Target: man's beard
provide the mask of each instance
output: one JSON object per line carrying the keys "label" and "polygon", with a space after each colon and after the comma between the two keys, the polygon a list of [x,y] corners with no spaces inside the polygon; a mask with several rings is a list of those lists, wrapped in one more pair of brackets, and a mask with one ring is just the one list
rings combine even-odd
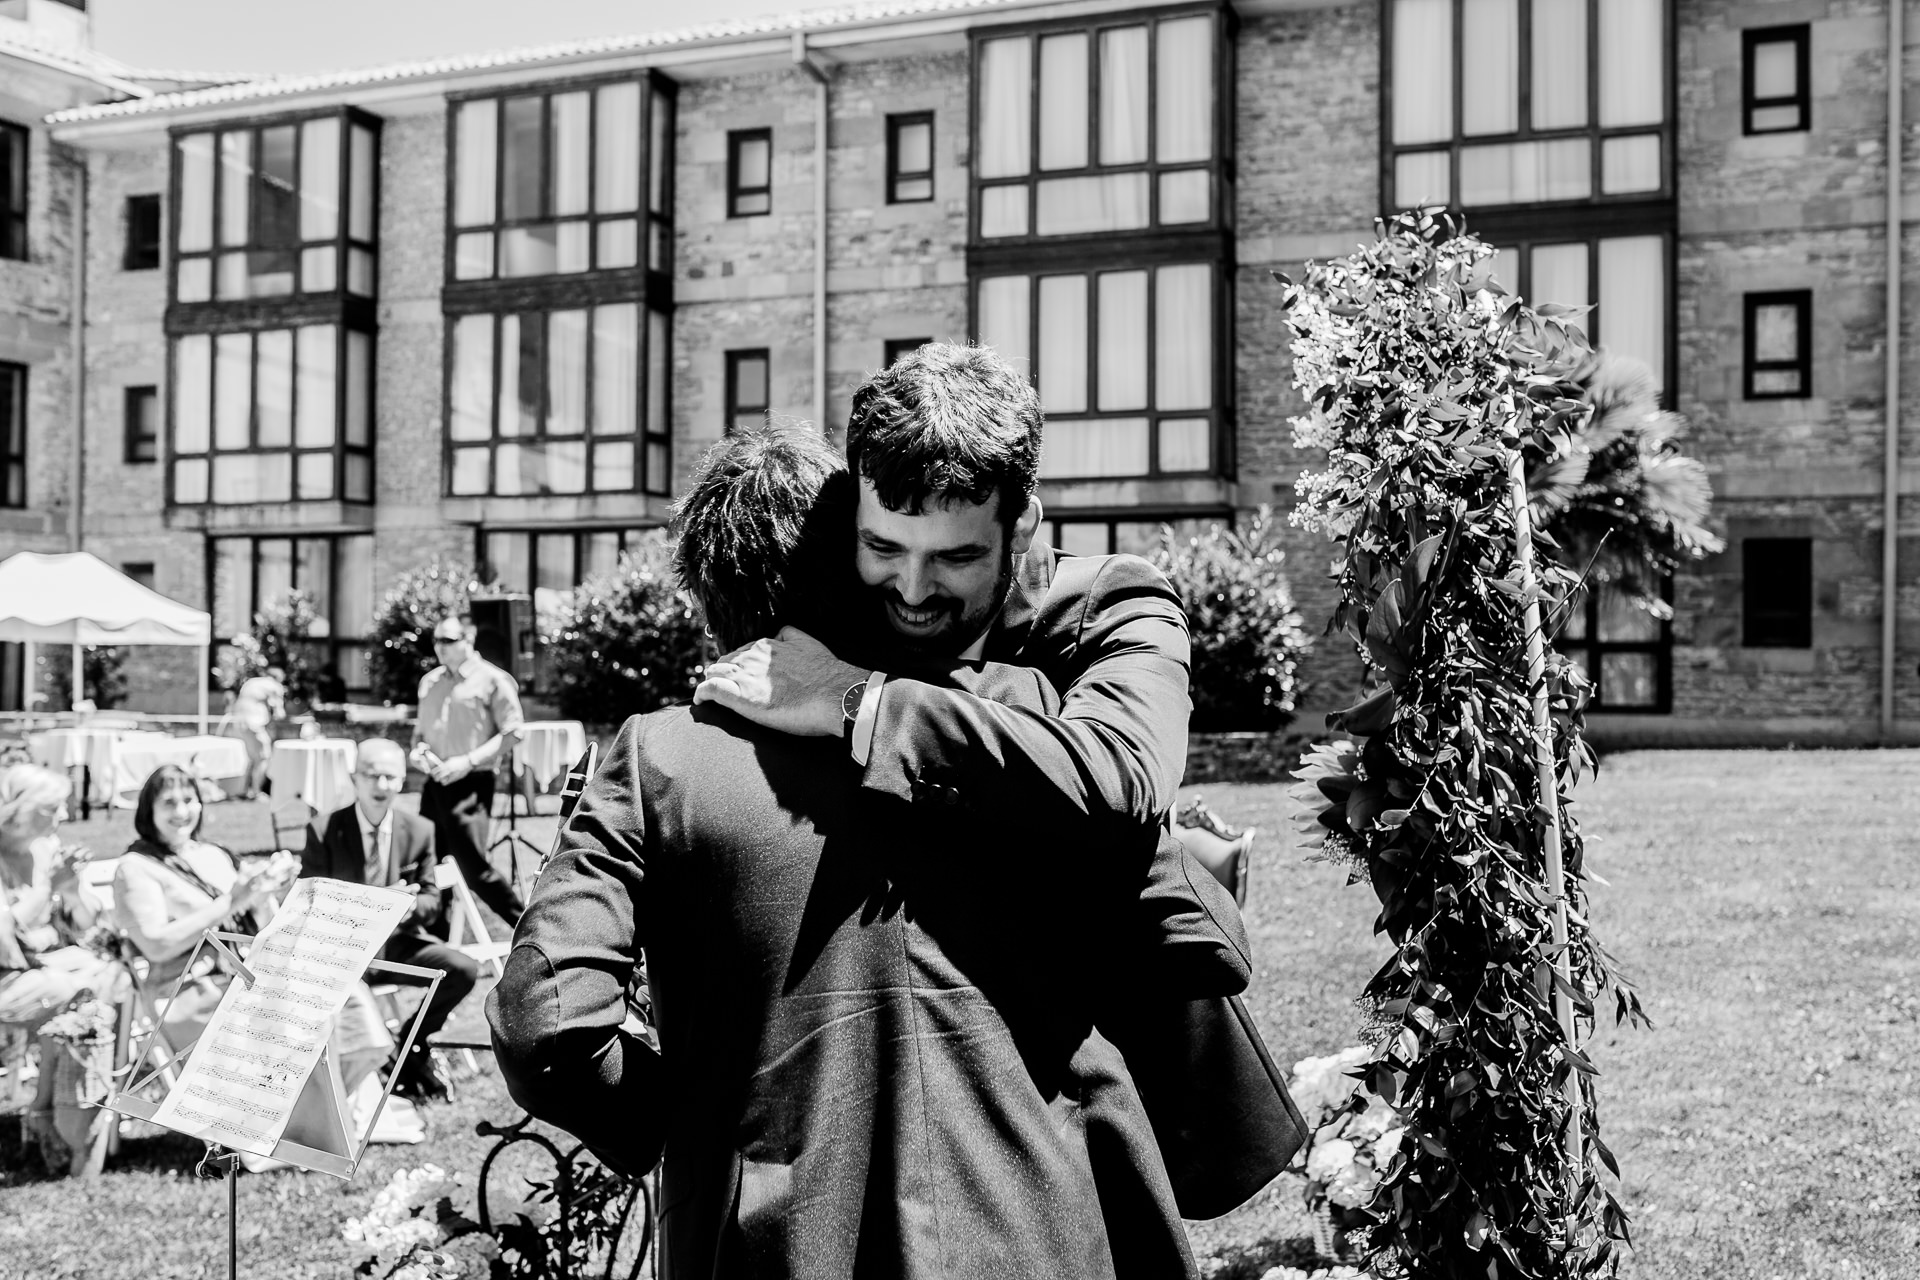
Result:
{"label": "man's beard", "polygon": [[917,611],[940,610],[948,616],[950,623],[925,638],[904,634],[895,627],[891,615],[891,606],[909,607],[895,589],[880,587],[869,588],[886,643],[910,656],[920,658],[953,658],[958,656],[988,629],[1003,608],[1012,584],[1014,569],[1012,555],[1002,559],[989,601],[970,611],[956,597],[932,596],[913,608]]}

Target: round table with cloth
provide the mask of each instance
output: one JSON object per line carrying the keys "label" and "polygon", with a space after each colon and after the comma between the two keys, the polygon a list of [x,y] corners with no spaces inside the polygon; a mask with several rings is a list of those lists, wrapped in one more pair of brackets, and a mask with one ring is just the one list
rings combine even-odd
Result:
{"label": "round table with cloth", "polygon": [[315,739],[284,739],[273,742],[267,773],[275,805],[297,796],[319,816],[330,813],[354,800],[352,773],[357,757],[357,743],[347,738],[319,738]]}
{"label": "round table with cloth", "polygon": [[88,802],[104,803],[110,799],[116,774],[114,755],[117,745],[129,741],[144,743],[168,741],[168,735],[156,732],[140,732],[121,727],[99,727],[83,725],[42,731],[28,735],[28,749],[36,763],[63,773],[76,768],[85,768],[88,777],[87,790],[81,798]]}
{"label": "round table with cloth", "polygon": [[576,720],[526,722],[514,752],[515,764],[525,769],[540,790],[544,791],[586,751],[586,736],[582,723]]}
{"label": "round table with cloth", "polygon": [[199,779],[232,779],[246,776],[248,763],[244,745],[234,738],[214,735],[174,737],[159,735],[136,734],[127,736],[114,745],[112,755],[112,782],[113,804],[119,807],[134,807],[139,790],[154,770],[165,764],[178,764]]}

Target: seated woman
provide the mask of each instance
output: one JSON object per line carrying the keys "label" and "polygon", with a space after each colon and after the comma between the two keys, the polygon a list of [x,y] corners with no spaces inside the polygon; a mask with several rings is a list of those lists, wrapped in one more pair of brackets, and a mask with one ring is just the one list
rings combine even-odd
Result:
{"label": "seated woman", "polygon": [[[194,974],[186,974],[187,965],[204,931],[212,927],[248,933],[257,931],[254,909],[269,914],[276,895],[291,882],[291,875],[278,876],[263,867],[242,873],[227,850],[198,838],[204,815],[195,780],[183,767],[169,764],[156,769],[141,789],[135,813],[136,839],[118,866],[114,881],[116,923],[150,965],[140,984],[141,994],[159,1019],[166,1046],[175,1053],[195,1041],[215,1011],[231,976],[215,963],[217,953],[204,949]],[[348,1094],[389,1057],[395,1045],[363,983],[337,1018],[331,1044]]]}
{"label": "seated woman", "polygon": [[[71,787],[66,777],[33,764],[0,766],[0,1021],[34,1031],[85,993],[111,1000],[120,971],[113,961],[74,943],[94,922],[94,911],[78,881],[77,866],[88,857],[86,850],[63,845],[56,834]],[[31,1131],[43,1139],[51,1133],[56,1111],[78,1113],[78,1096],[60,1097],[55,1090],[63,1074],[53,1069],[60,1047],[41,1036],[41,1066],[29,1120]]]}

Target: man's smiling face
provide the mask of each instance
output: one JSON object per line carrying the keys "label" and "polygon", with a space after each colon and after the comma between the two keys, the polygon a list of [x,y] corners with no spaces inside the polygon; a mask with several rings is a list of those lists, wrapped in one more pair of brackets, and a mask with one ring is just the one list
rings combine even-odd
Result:
{"label": "man's smiling face", "polygon": [[856,568],[896,639],[915,650],[946,656],[958,655],[988,628],[1003,603],[1012,578],[1014,559],[1026,551],[1040,512],[1036,502],[1010,532],[999,521],[997,497],[981,504],[962,501],[927,506],[917,515],[886,508],[870,481],[861,477],[856,518]]}

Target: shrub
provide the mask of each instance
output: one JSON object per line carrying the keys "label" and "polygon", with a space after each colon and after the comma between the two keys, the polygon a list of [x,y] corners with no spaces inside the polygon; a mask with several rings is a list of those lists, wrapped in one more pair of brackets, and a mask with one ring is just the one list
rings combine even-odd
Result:
{"label": "shrub", "polygon": [[482,588],[470,567],[459,562],[443,561],[436,555],[425,567],[401,573],[375,609],[369,676],[374,694],[389,703],[412,703],[416,697],[421,680],[439,664],[431,643],[431,628],[445,615],[467,613],[470,596]]}
{"label": "shrub", "polygon": [[615,568],[587,579],[574,593],[571,607],[560,612],[557,628],[545,637],[562,715],[605,724],[689,699],[707,659],[708,647],[695,604],[676,584],[664,535],[654,534],[623,555]]}
{"label": "shrub", "polygon": [[[83,661],[83,697],[92,701],[97,709],[104,710],[120,706],[126,699],[127,681],[124,673],[125,651],[118,646],[85,646]],[[63,697],[70,696],[70,645],[49,645],[43,647],[37,665],[42,666],[41,687]]]}
{"label": "shrub", "polygon": [[1297,674],[1300,657],[1310,645],[1283,569],[1285,557],[1270,509],[1264,506],[1240,529],[1212,525],[1205,534],[1181,541],[1166,527],[1152,559],[1170,579],[1187,609],[1192,639],[1192,730],[1200,732],[1281,729],[1290,721],[1300,690]]}
{"label": "shrub", "polygon": [[235,636],[222,650],[214,675],[221,688],[232,693],[247,679],[278,666],[284,673],[289,702],[312,703],[326,671],[322,647],[310,638],[317,615],[310,594],[295,589],[282,600],[254,614],[250,632]]}

